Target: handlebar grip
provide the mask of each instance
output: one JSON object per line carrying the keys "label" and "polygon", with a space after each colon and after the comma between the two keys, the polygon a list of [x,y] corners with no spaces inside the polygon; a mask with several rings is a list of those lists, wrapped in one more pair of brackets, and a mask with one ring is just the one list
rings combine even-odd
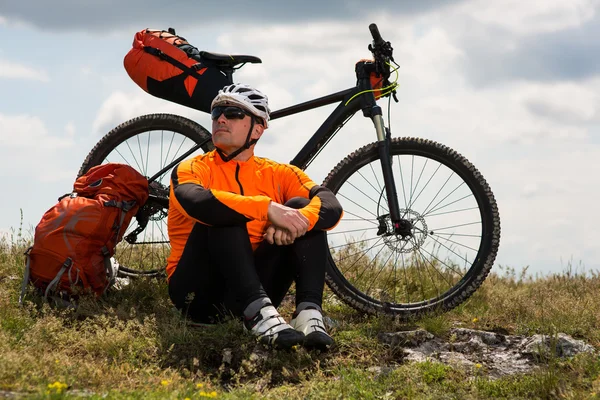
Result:
{"label": "handlebar grip", "polygon": [[384,41],[381,36],[378,29],[377,25],[375,23],[371,23],[369,26],[369,29],[372,35],[374,42],[375,46],[376,45],[383,43],[384,43]]}

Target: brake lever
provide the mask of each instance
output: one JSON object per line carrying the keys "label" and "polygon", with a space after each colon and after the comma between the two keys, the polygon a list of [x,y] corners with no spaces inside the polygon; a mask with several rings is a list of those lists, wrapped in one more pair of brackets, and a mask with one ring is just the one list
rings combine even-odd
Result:
{"label": "brake lever", "polygon": [[371,52],[375,58],[376,72],[382,75],[387,79],[389,76],[389,69],[387,65],[390,61],[394,62],[393,55],[393,48],[391,47],[391,43],[388,41],[377,46],[373,46],[373,44],[369,44],[368,48]]}

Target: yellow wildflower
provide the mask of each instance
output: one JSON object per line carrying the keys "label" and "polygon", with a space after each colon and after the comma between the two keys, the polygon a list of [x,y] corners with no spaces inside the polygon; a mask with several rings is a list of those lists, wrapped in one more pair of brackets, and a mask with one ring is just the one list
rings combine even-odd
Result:
{"label": "yellow wildflower", "polygon": [[475,367],[479,369],[482,368],[482,364],[478,363],[474,365],[476,366]]}
{"label": "yellow wildflower", "polygon": [[168,380],[163,380],[159,383],[163,386],[166,386],[170,384],[170,381]]}
{"label": "yellow wildflower", "polygon": [[57,394],[60,394],[65,388],[66,390],[68,386],[66,383],[62,383],[58,381],[55,382],[47,385],[48,389],[54,390]]}
{"label": "yellow wildflower", "polygon": [[202,388],[204,385],[201,383],[197,383],[196,386],[198,388]]}
{"label": "yellow wildflower", "polygon": [[217,392],[215,391],[210,392],[200,391],[199,394],[200,397],[215,398],[217,397]]}
{"label": "yellow wildflower", "polygon": [[478,321],[478,318],[476,317],[474,318],[473,318],[472,322],[475,323],[479,322]]}

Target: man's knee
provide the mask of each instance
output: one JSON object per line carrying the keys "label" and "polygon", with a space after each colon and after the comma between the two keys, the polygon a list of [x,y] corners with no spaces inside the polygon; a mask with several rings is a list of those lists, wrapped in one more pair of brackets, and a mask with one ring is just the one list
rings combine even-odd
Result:
{"label": "man's knee", "polygon": [[284,205],[291,208],[298,209],[304,208],[306,206],[310,203],[310,200],[302,197],[294,197],[287,201]]}

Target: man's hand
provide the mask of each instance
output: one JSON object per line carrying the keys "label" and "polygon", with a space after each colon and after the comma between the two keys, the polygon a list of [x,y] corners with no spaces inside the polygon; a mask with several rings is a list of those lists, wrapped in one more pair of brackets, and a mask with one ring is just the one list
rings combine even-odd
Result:
{"label": "man's hand", "polygon": [[308,219],[298,210],[271,201],[268,208],[268,218],[272,225],[279,230],[286,231],[291,237],[292,242],[298,237],[302,236],[307,232],[309,225]]}
{"label": "man's hand", "polygon": [[293,243],[295,239],[289,232],[285,230],[280,228],[276,228],[274,225],[270,225],[267,229],[264,235],[264,239],[270,244],[285,245],[289,245]]}

